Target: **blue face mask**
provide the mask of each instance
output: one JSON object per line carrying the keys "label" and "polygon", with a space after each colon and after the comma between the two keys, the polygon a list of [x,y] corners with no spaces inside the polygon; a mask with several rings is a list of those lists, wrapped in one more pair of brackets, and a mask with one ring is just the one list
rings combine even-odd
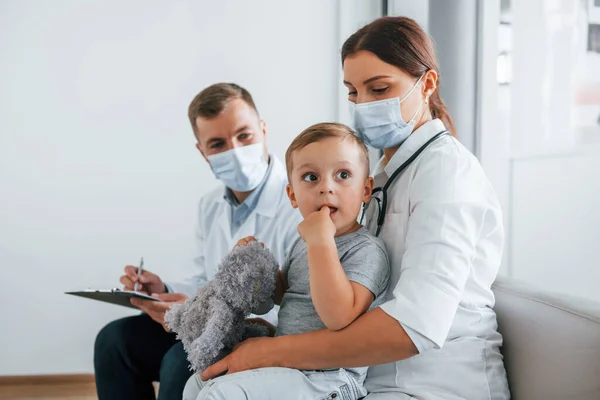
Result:
{"label": "blue face mask", "polygon": [[353,128],[366,144],[374,148],[381,149],[389,148],[399,146],[412,132],[416,122],[415,118],[421,109],[423,103],[423,99],[417,110],[409,122],[405,122],[402,117],[401,110],[401,103],[411,94],[421,81],[424,75],[422,75],[412,88],[402,99],[398,98],[394,98],[358,104],[349,101],[350,114]]}
{"label": "blue face mask", "polygon": [[243,192],[251,191],[257,187],[264,177],[268,167],[268,163],[264,155],[263,142],[250,145],[239,147],[218,154],[206,156],[217,179],[221,181],[229,188],[236,191]]}

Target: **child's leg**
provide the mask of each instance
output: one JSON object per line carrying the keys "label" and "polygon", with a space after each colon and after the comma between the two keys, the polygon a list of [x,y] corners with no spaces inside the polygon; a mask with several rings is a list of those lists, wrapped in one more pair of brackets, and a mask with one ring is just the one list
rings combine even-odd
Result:
{"label": "child's leg", "polygon": [[273,400],[289,399],[326,400],[330,399],[337,400],[355,400],[366,395],[364,388],[358,386],[353,378],[344,370],[338,370],[322,372],[301,371],[287,368],[261,368],[223,376],[207,382],[201,390],[196,399],[184,396],[184,400]]}
{"label": "child's leg", "polygon": [[198,373],[194,373],[188,380],[184,388],[182,400],[195,400],[202,389],[203,385],[201,381]]}

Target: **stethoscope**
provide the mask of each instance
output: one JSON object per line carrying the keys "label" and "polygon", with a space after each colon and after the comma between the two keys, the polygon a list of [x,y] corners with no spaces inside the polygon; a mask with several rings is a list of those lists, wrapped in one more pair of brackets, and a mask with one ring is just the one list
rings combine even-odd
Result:
{"label": "stethoscope", "polygon": [[[431,144],[443,136],[449,134],[449,131],[445,130],[438,133],[423,145],[408,159],[395,170],[389,178],[383,187],[374,188],[371,195],[371,200],[375,200],[376,200],[378,208],[377,225],[375,236],[379,235],[382,226],[385,220],[385,211],[387,207],[387,192],[390,186],[401,173]],[[371,201],[367,203],[363,203],[362,210],[362,214],[360,219],[360,223],[362,226],[363,219],[368,207],[371,203]],[[380,192],[383,194],[381,199],[375,195]]]}

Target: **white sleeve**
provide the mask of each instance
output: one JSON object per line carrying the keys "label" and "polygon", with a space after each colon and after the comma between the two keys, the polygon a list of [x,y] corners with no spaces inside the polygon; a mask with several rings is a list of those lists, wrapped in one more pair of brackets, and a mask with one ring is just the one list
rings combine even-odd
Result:
{"label": "white sleeve", "polygon": [[203,209],[201,200],[199,209],[195,234],[194,247],[193,268],[194,274],[178,282],[165,282],[168,291],[172,293],[182,293],[191,296],[195,294],[198,289],[208,282],[206,271],[205,262],[205,240],[204,233],[202,229],[202,211]]}
{"label": "white sleeve", "polygon": [[418,332],[411,328],[402,324],[401,324],[403,328],[417,349],[420,355],[421,354],[426,351],[435,347],[435,344],[430,340]]}
{"label": "white sleeve", "polygon": [[454,153],[448,154],[440,152],[418,166],[409,190],[410,205],[408,222],[404,238],[405,250],[401,263],[402,272],[393,292],[393,298],[380,307],[402,324],[434,343],[436,348],[442,347],[451,327],[469,275],[476,248],[489,206],[489,188],[479,177],[479,173],[471,161]]}

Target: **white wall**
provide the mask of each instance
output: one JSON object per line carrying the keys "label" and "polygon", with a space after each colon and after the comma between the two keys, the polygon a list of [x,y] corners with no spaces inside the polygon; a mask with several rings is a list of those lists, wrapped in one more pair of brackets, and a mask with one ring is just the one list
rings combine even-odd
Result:
{"label": "white wall", "polygon": [[240,1],[136,1],[122,2],[99,0],[11,1],[0,2],[0,259],[3,315],[0,332],[0,375],[92,372],[93,337],[104,324],[129,312],[118,307],[64,295],[64,291],[92,286],[115,287],[124,265],[145,258],[147,268],[167,278],[179,275],[190,263],[195,208],[199,197],[217,184],[194,147],[194,139],[187,118],[187,106],[197,91],[216,81],[236,81],[250,90],[269,128],[268,143],[275,154],[281,157],[292,138],[311,123],[337,118],[339,53],[336,11],[337,3],[318,0],[282,3],[275,0],[255,2]]}
{"label": "white wall", "polygon": [[393,16],[405,16],[414,19],[426,32],[430,32],[429,25],[431,4],[429,0],[388,0],[388,15]]}

